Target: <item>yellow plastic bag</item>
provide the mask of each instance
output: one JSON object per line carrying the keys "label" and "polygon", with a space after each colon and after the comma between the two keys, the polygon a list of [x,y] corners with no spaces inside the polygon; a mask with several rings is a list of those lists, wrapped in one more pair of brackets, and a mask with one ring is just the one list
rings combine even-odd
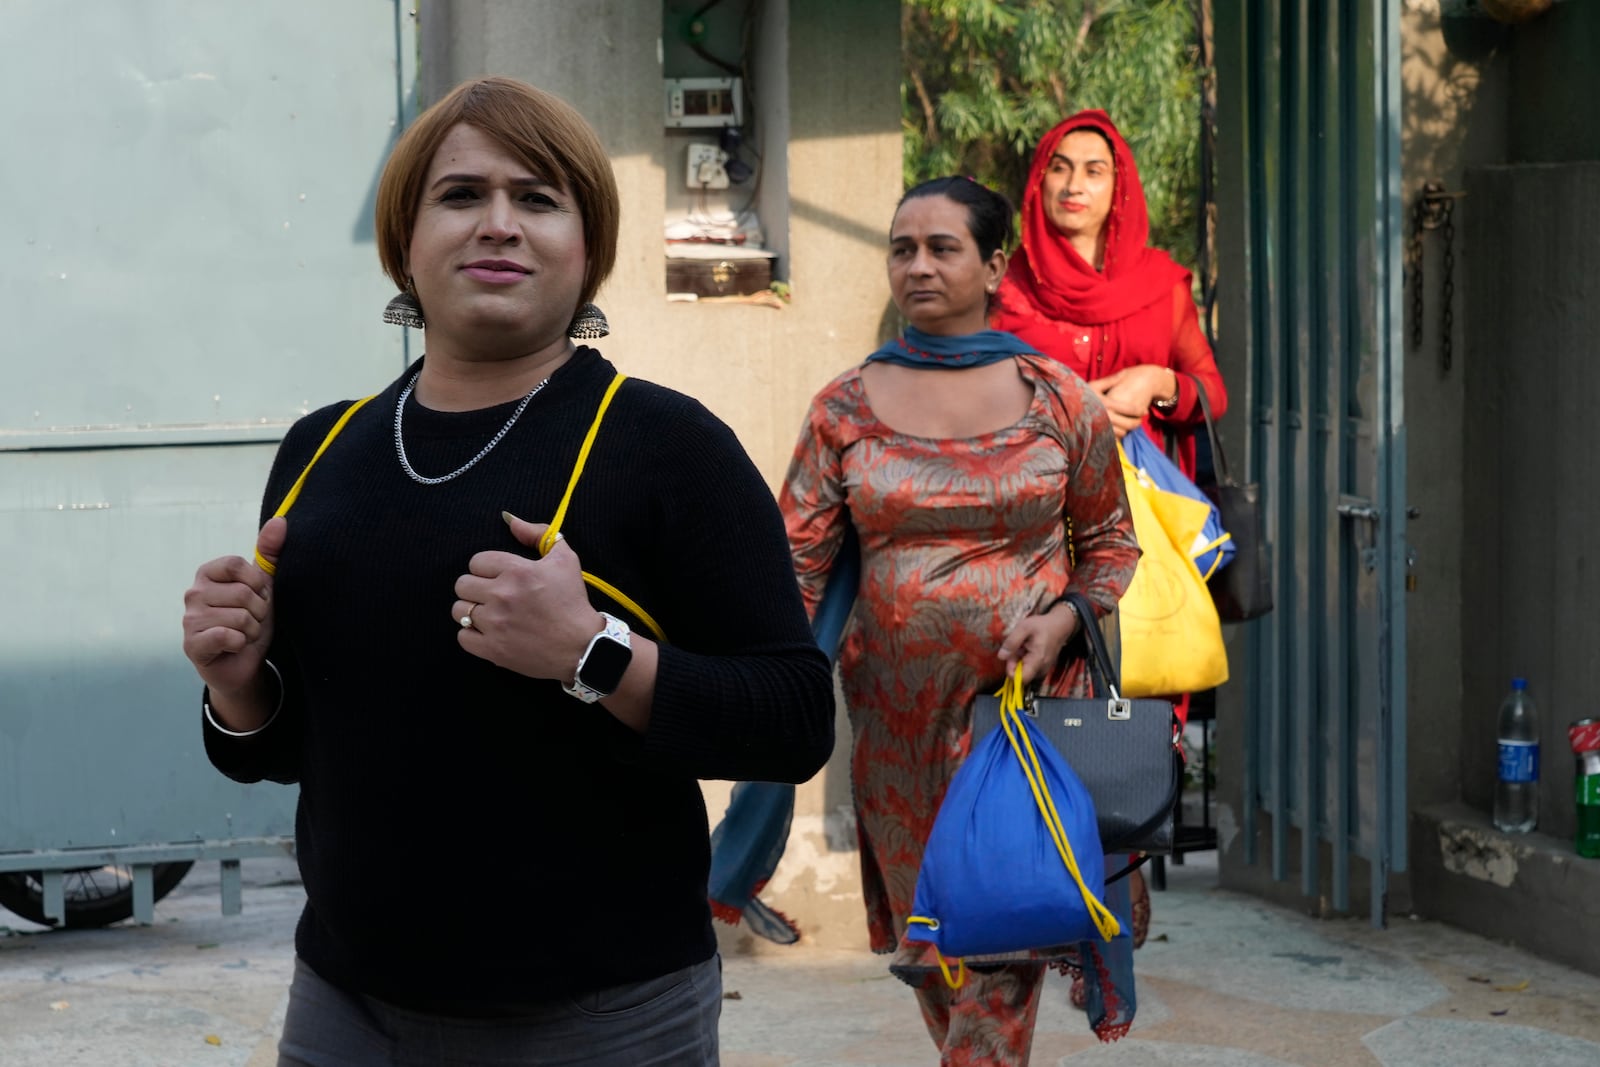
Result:
{"label": "yellow plastic bag", "polygon": [[1176,695],[1211,688],[1225,682],[1229,676],[1219,617],[1205,582],[1191,557],[1177,546],[1194,546],[1210,512],[1205,503],[1158,488],[1122,455],[1122,466],[1136,534],[1142,553],[1135,575],[1120,603],[1123,695],[1128,697]]}

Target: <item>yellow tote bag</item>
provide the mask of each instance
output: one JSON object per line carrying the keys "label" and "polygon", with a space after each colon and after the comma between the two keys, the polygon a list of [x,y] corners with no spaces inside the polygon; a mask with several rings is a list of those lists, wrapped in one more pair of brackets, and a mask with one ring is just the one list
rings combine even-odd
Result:
{"label": "yellow tote bag", "polygon": [[1208,589],[1193,560],[1177,546],[1194,545],[1209,515],[1208,504],[1159,489],[1123,456],[1121,460],[1131,512],[1142,553],[1134,578],[1120,602],[1123,697],[1168,696],[1211,688],[1225,682],[1229,675],[1220,621]]}

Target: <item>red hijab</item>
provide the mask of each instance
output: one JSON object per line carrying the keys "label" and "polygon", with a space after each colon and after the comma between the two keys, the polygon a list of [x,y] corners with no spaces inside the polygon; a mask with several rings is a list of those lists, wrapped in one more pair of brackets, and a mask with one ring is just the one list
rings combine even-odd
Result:
{"label": "red hijab", "polygon": [[[1167,364],[1172,335],[1173,288],[1187,283],[1189,274],[1165,253],[1148,246],[1149,224],[1146,202],[1131,149],[1103,110],[1085,110],[1063,121],[1045,135],[1035,153],[1023,197],[1021,214],[1022,244],[1010,261],[992,325],[1018,334],[1069,365],[1058,331],[1037,319],[1082,326],[1105,327],[1110,337],[1108,369],[1139,363]],[[1042,197],[1042,177],[1065,134],[1086,129],[1101,133],[1112,146],[1115,171],[1111,208],[1106,220],[1103,270],[1096,271],[1050,221]]]}

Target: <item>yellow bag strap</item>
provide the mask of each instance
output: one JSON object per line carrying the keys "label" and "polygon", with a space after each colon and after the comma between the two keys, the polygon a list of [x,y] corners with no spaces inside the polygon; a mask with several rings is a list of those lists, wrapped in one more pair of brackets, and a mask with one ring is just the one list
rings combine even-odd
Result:
{"label": "yellow bag strap", "polygon": [[[606,412],[626,376],[618,373],[607,388],[591,425],[585,437],[571,475],[554,517],[537,546],[542,558],[554,544]],[[273,518],[286,515],[295,502],[312,468],[355,413],[374,396],[368,396],[353,403],[334,424],[275,512]],[[648,612],[616,587],[592,574],[583,571],[583,580],[635,616],[659,642],[667,642],[664,631]],[[254,556],[257,566],[270,575],[275,574],[277,568],[257,551]]]}
{"label": "yellow bag strap", "polygon": [[[617,373],[604,394],[592,423],[585,437],[564,493],[558,505],[556,513],[537,547],[541,556],[545,555],[554,545],[605,415],[617,391],[626,379],[625,375]],[[648,612],[617,588],[585,570],[582,575],[584,581],[635,616],[659,642],[667,642],[664,631]]]}
{"label": "yellow bag strap", "polygon": [[[1036,751],[1020,717],[1026,698],[1020,661],[1013,675],[1007,678],[1000,691],[1000,722],[1029,784],[1034,800],[1069,875],[1077,885],[1090,917],[1103,939],[1110,941],[1121,932],[1120,921],[1090,890],[1084,880],[1047,783]],[[953,989],[961,987],[965,980],[964,961],[958,961],[957,974],[953,978],[943,957],[939,954],[940,968],[947,985]],[[939,920],[921,916],[908,916],[907,924],[921,924],[935,930],[939,928]]]}
{"label": "yellow bag strap", "polygon": [[[273,518],[286,515],[296,500],[312,468],[345,426],[353,415],[374,396],[369,396],[358,400],[351,404],[333,425],[274,513]],[[270,575],[276,575],[276,566],[256,551],[254,556],[256,564],[261,570]]]}
{"label": "yellow bag strap", "polygon": [[[1231,541],[1231,534],[1223,533],[1221,536],[1205,544],[1191,554],[1191,558],[1201,556]],[[1222,554],[1218,552],[1210,567],[1201,577],[1205,580],[1209,580],[1222,563]]]}

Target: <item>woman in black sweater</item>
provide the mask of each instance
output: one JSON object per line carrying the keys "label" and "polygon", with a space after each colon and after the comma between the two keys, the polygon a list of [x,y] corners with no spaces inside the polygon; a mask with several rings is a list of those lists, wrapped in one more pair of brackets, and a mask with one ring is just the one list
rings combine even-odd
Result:
{"label": "woman in black sweater", "polygon": [[[424,326],[426,355],[368,403],[337,403],[300,419],[283,440],[266,489],[255,562],[231,556],[204,563],[185,599],[184,649],[206,686],[202,724],[211,761],[234,780],[300,783],[297,851],[308,898],[296,935],[297,965],[281,1063],[714,1063],[721,980],[705,893],[709,854],[699,778],[806,781],[832,751],[833,687],[799,598],[781,519],[769,490],[729,429],[691,398],[638,380],[610,392],[618,372],[596,351],[568,339],[604,330],[589,301],[615,262],[618,196],[604,149],[583,119],[559,99],[507,78],[466,82],[417,120],[399,141],[380,182],[376,223],[383,266],[402,291],[386,316]],[[455,871],[461,903],[420,915],[391,872],[424,856],[433,871]]]}

